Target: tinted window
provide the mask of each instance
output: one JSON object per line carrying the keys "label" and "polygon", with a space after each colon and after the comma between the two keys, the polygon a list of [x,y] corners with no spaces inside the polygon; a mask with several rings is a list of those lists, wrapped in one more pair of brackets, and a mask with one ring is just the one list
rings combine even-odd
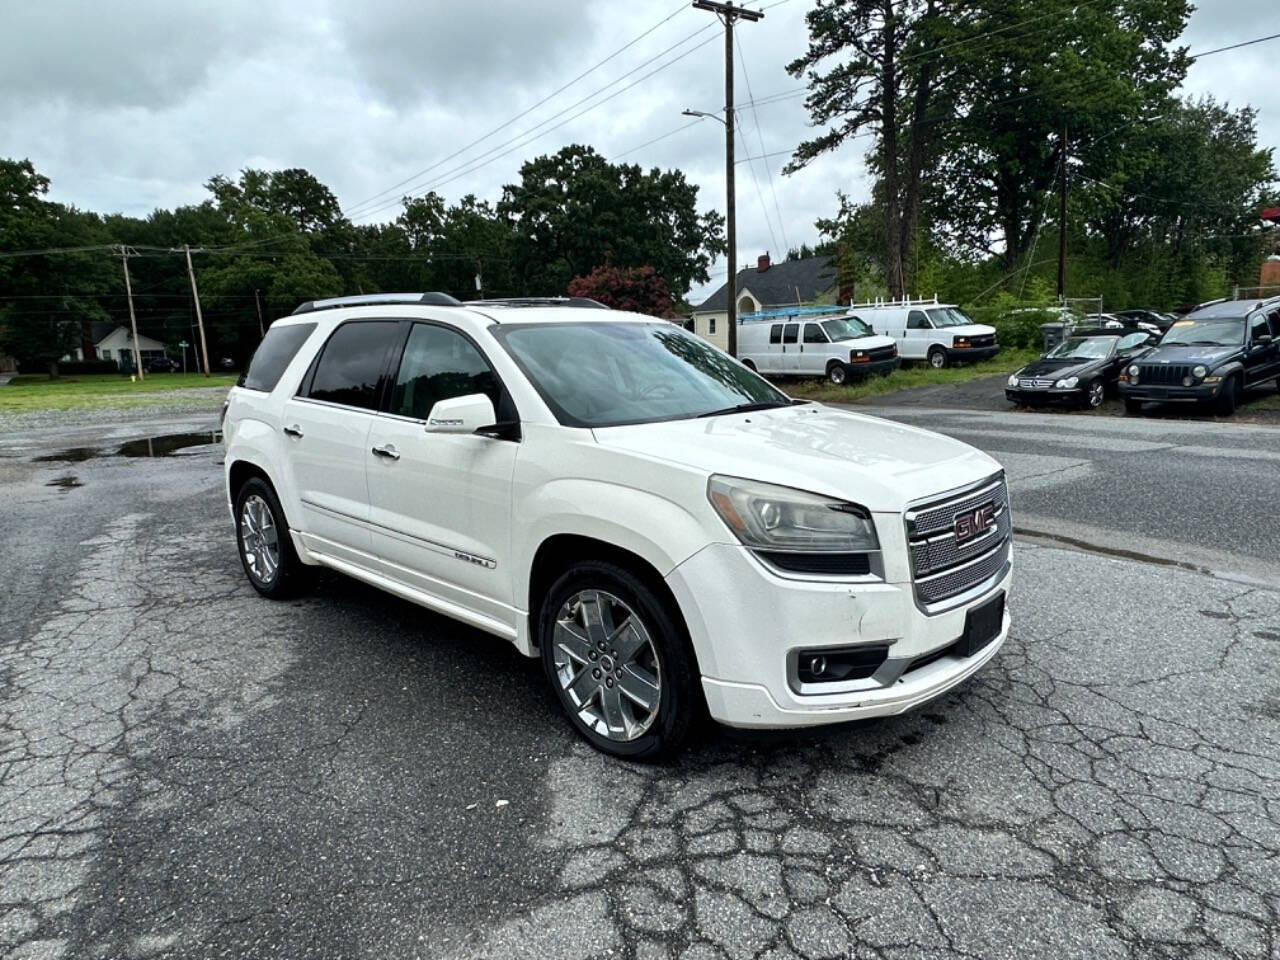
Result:
{"label": "tinted window", "polygon": [[804,330],[804,343],[824,343],[828,342],[826,337],[823,333],[822,329],[817,323],[806,323]]}
{"label": "tinted window", "polygon": [[781,342],[782,324],[773,324],[770,329],[770,333],[769,342],[772,344],[777,344]]}
{"label": "tinted window", "polygon": [[485,393],[498,410],[500,399],[498,382],[487,362],[474,345],[459,333],[442,327],[415,323],[406,345],[393,390],[389,412],[403,416],[426,420],[434,404],[438,401],[476,393]]}
{"label": "tinted window", "polygon": [[1270,331],[1268,325],[1266,317],[1262,314],[1259,314],[1250,320],[1251,341],[1255,343],[1262,337],[1270,335]]}
{"label": "tinted window", "polygon": [[1272,335],[1275,338],[1280,338],[1280,311],[1275,311],[1269,314],[1269,318]]}
{"label": "tinted window", "polygon": [[914,310],[909,313],[907,329],[929,329],[930,325],[924,313],[918,310]]}
{"label": "tinted window", "polygon": [[784,325],[783,340],[784,344],[793,344],[797,342],[799,325],[794,323]]}
{"label": "tinted window", "polygon": [[254,354],[247,371],[240,385],[250,389],[267,392],[274,389],[287,366],[316,327],[315,323],[272,325]]}
{"label": "tinted window", "polygon": [[396,321],[347,322],[338,327],[326,344],[314,372],[308,398],[372,410],[376,408],[379,382],[384,368],[388,350],[397,338],[399,325]]}

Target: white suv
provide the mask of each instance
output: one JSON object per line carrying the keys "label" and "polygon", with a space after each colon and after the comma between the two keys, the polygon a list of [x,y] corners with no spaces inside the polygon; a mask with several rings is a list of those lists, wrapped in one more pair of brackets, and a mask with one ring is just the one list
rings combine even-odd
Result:
{"label": "white suv", "polygon": [[255,590],[274,599],[298,588],[309,565],[329,567],[506,639],[528,656],[538,656],[573,725],[595,747],[618,756],[651,757],[676,749],[701,705],[728,726],[771,728],[822,724],[906,711],[952,688],[990,660],[1007,636],[1012,527],[1001,466],[972,447],[932,433],[790,398],[733,359],[671,323],[635,314],[565,305],[463,304],[431,293],[312,302],[273,324],[225,410],[226,482],[244,567]]}

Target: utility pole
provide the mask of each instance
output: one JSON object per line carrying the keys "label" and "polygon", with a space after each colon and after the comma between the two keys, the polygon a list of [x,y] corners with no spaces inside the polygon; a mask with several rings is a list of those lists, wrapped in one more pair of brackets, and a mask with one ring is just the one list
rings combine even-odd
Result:
{"label": "utility pole", "polygon": [[1067,242],[1067,216],[1069,141],[1067,128],[1064,124],[1061,147],[1061,173],[1060,184],[1057,294],[1061,302],[1065,297]]}
{"label": "utility pole", "polygon": [[255,302],[257,310],[260,332],[260,339],[265,339],[265,330],[262,310],[259,293],[259,289],[255,288]]}
{"label": "utility pole", "polygon": [[132,297],[130,276],[127,263],[129,249],[121,244],[120,249],[122,261],[131,326],[134,364],[136,374],[139,380],[144,379],[138,342],[138,335],[135,312]]}
{"label": "utility pole", "polygon": [[206,339],[199,296],[191,258],[191,250],[188,244],[184,244],[184,249],[193,296],[200,339],[200,344],[205,377],[210,377],[210,370]]}
{"label": "utility pole", "polygon": [[736,357],[737,352],[736,249],[736,228],[734,158],[735,125],[734,108],[734,93],[733,24],[739,19],[754,23],[763,18],[763,13],[738,7],[731,2],[716,2],[712,0],[692,0],[694,8],[714,13],[725,24],[725,101],[724,116],[726,139],[726,208],[728,291],[728,309],[727,314],[728,330],[727,348],[730,355]]}

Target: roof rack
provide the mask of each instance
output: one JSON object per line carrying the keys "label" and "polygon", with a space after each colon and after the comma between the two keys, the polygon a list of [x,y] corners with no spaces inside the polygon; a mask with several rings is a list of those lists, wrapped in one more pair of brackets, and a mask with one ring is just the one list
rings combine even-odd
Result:
{"label": "roof rack", "polygon": [[609,309],[606,305],[590,298],[573,296],[567,297],[546,296],[548,297],[519,297],[473,300],[465,302],[463,306],[538,307],[545,306],[557,306],[581,308]]}
{"label": "roof rack", "polygon": [[873,301],[865,301],[861,303],[849,303],[849,310],[861,307],[904,307],[926,305],[938,305],[939,301],[936,293],[930,298],[909,298],[897,300],[882,299],[878,298]]}
{"label": "roof rack", "polygon": [[840,305],[795,305],[793,306],[781,307],[741,314],[737,317],[740,324],[795,317],[830,316],[842,316],[847,309]]}
{"label": "roof rack", "polygon": [[447,294],[439,292],[424,292],[420,293],[390,293],[364,294],[307,301],[298,306],[290,315],[297,315],[325,309],[334,309],[368,305],[389,304],[448,306],[463,306],[461,302]]}

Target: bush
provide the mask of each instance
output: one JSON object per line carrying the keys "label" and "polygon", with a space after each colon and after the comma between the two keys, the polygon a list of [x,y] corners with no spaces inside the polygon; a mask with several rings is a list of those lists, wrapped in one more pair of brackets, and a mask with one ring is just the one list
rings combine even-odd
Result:
{"label": "bush", "polygon": [[967,312],[978,322],[995,327],[1000,345],[1005,347],[1022,349],[1027,348],[1042,349],[1043,337],[1040,328],[1042,324],[1062,320],[1058,310],[1040,299],[1029,302],[1015,300],[1010,294],[1002,293],[988,306],[966,308]]}
{"label": "bush", "polygon": [[[104,360],[96,360],[94,361],[67,361],[58,363],[58,372],[60,376],[96,374],[106,374],[123,373],[114,361]],[[47,368],[29,371],[24,368],[23,372],[36,373],[47,372]]]}

